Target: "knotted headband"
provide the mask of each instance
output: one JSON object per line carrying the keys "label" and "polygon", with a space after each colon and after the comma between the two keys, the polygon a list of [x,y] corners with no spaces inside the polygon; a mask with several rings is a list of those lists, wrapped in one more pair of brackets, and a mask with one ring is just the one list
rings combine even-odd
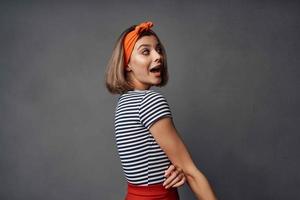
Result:
{"label": "knotted headband", "polygon": [[125,65],[127,66],[132,52],[136,42],[141,33],[146,30],[146,31],[151,29],[150,28],[153,26],[153,23],[149,21],[150,22],[144,22],[136,26],[134,30],[130,32],[125,36],[123,44],[125,57]]}

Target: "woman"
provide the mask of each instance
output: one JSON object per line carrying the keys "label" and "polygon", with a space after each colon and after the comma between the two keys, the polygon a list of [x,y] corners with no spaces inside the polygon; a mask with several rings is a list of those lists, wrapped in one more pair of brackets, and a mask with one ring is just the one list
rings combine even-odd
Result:
{"label": "woman", "polygon": [[216,198],[206,178],[197,168],[192,160],[186,147],[179,136],[173,124],[171,111],[167,102],[163,95],[150,89],[153,85],[161,87],[167,84],[168,78],[167,62],[165,50],[157,35],[151,29],[153,22],[145,22],[126,29],[121,35],[118,40],[107,68],[106,79],[106,87],[111,93],[120,95],[115,112],[115,122],[116,140],[119,154],[122,164],[124,172],[128,182],[128,189],[126,199],[131,200],[137,199],[142,200],[158,199],[165,200],[175,200],[179,198],[176,188],[167,189],[163,187],[165,179],[164,174],[165,170],[172,164],[183,171],[190,187],[198,199],[216,200]]}

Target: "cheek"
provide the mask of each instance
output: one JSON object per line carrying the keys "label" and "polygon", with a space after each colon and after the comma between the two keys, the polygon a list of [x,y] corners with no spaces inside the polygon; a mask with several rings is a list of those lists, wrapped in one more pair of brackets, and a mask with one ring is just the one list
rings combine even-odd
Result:
{"label": "cheek", "polygon": [[149,60],[145,58],[141,57],[139,57],[134,60],[134,64],[139,68],[142,69],[147,68],[150,64]]}

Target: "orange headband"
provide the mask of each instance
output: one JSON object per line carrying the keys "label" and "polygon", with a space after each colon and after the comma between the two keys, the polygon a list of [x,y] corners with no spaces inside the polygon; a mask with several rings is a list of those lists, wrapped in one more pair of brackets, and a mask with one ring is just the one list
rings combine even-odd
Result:
{"label": "orange headband", "polygon": [[134,30],[130,32],[125,36],[123,44],[124,48],[125,58],[125,65],[128,65],[129,60],[135,44],[139,36],[143,31],[148,30],[153,26],[153,23],[149,21],[150,22],[144,22],[136,26]]}

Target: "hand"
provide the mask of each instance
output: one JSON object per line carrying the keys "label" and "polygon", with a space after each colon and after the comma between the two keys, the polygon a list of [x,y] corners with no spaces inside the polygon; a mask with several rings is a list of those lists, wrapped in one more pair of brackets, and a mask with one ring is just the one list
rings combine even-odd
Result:
{"label": "hand", "polygon": [[170,165],[170,167],[165,171],[165,175],[166,179],[163,184],[163,186],[167,189],[171,187],[177,187],[181,186],[185,183],[186,179],[182,169],[178,168],[180,167],[175,167],[174,165]]}

